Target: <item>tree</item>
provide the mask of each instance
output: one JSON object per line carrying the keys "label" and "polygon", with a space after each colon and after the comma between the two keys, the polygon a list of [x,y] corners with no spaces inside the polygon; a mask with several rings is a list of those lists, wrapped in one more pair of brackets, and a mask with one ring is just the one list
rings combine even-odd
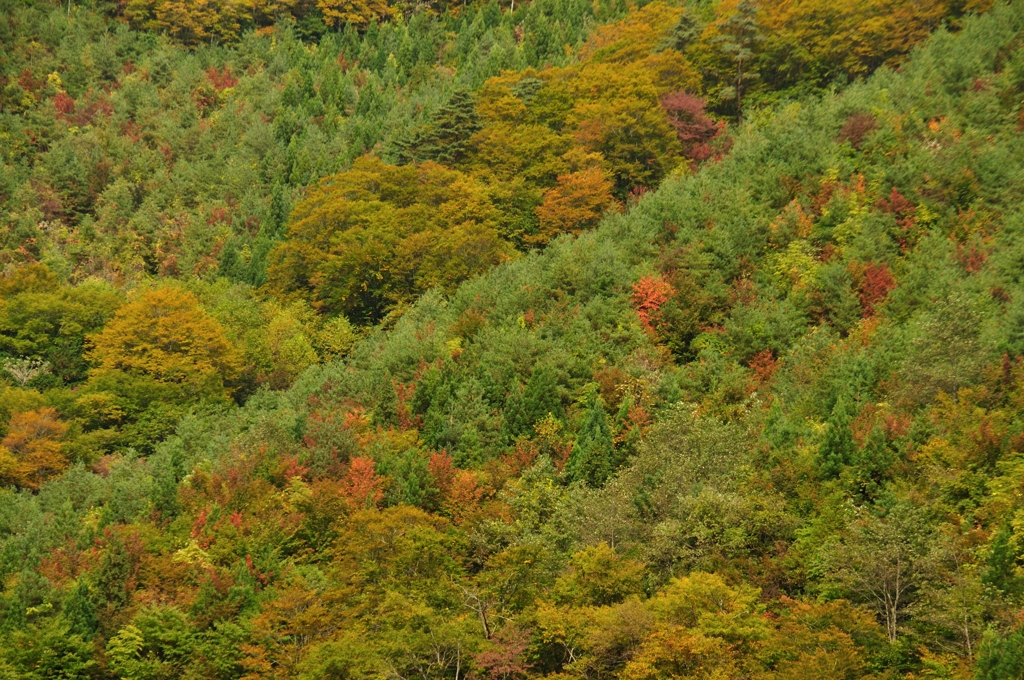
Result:
{"label": "tree", "polygon": [[758,19],[760,9],[754,0],[740,0],[735,9],[728,17],[718,23],[719,34],[716,39],[722,51],[731,59],[735,66],[735,77],[730,85],[721,90],[720,95],[723,99],[733,97],[736,103],[736,116],[738,124],[742,123],[742,104],[744,92],[750,87],[750,81],[756,81],[761,74],[749,69],[757,49],[763,38]]}
{"label": "tree", "polygon": [[576,606],[604,606],[614,604],[640,591],[641,583],[644,573],[644,565],[640,563],[621,556],[603,542],[595,546],[591,546],[575,553],[570,558],[567,572],[555,582],[554,593],[557,601],[572,604]]}
{"label": "tree", "polygon": [[393,166],[371,157],[359,158],[349,171],[324,179],[299,202],[292,213],[287,238],[270,253],[267,288],[276,295],[289,301],[309,295],[314,306],[324,314],[343,313],[356,323],[376,322],[391,310],[433,287],[449,291],[462,281],[511,257],[512,250],[497,233],[498,213],[480,184],[459,172],[428,162],[419,165]]}
{"label": "tree", "polygon": [[603,401],[596,387],[590,390],[586,398],[586,408],[579,432],[565,468],[565,475],[568,481],[581,483],[588,486],[601,487],[613,471],[614,453],[612,438]]}
{"label": "tree", "polygon": [[61,422],[55,409],[48,407],[12,414],[7,434],[0,444],[0,478],[5,483],[38,490],[40,484],[48,478],[60,473],[68,466],[68,459],[62,454],[63,441],[68,429],[67,425]]}
{"label": "tree", "polygon": [[449,166],[459,163],[465,158],[469,139],[482,128],[476,112],[476,105],[472,95],[464,90],[456,90],[445,104],[434,113],[426,124],[414,130],[408,138],[398,143],[398,157],[401,163],[418,163],[430,160]]}
{"label": "tree", "polygon": [[827,478],[838,477],[844,468],[853,463],[856,455],[857,448],[850,428],[850,424],[856,414],[854,402],[844,390],[838,397],[833,407],[819,452],[819,466],[823,475]]}
{"label": "tree", "polygon": [[391,17],[394,13],[394,9],[388,4],[387,0],[317,0],[316,5],[322,12],[325,23],[339,30],[346,26],[364,28],[369,25]]}
{"label": "tree", "polygon": [[595,226],[607,210],[616,204],[611,192],[612,184],[599,167],[592,167],[578,172],[558,176],[556,186],[545,193],[542,204],[535,209],[539,222],[538,234],[525,236],[525,242],[536,245],[543,245],[560,233],[578,234]]}
{"label": "tree", "polygon": [[160,385],[172,386],[179,399],[189,400],[207,397],[222,399],[231,391],[230,385],[240,371],[240,361],[236,350],[225,336],[223,328],[200,307],[198,299],[191,293],[175,287],[165,287],[143,293],[137,300],[122,307],[100,333],[91,337],[92,347],[87,356],[96,366],[91,372],[93,382],[114,373],[146,378]]}
{"label": "tree", "polygon": [[853,600],[866,603],[873,607],[881,620],[890,641],[895,642],[898,638],[909,607],[913,603],[928,572],[927,558],[930,546],[930,529],[921,512],[909,506],[903,504],[895,506],[884,518],[866,514],[855,520],[843,533],[840,544],[833,547],[830,563],[829,579]]}
{"label": "tree", "polygon": [[667,114],[670,125],[675,129],[677,136],[683,147],[683,155],[695,164],[709,159],[715,154],[710,143],[724,131],[724,123],[716,123],[705,113],[705,100],[695,95],[682,91],[676,91],[662,96],[661,104]]}
{"label": "tree", "polygon": [[1017,627],[1016,629],[1003,633],[994,629],[987,631],[982,642],[977,661],[977,680],[1017,680],[1024,676],[1024,629]]}

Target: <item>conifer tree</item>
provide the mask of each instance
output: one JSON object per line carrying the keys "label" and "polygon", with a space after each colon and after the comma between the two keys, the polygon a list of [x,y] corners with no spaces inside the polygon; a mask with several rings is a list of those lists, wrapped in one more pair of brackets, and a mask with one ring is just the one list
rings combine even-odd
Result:
{"label": "conifer tree", "polygon": [[720,34],[718,38],[721,48],[735,64],[735,78],[730,86],[722,89],[721,94],[722,99],[735,97],[737,122],[742,124],[742,102],[744,93],[749,87],[750,81],[755,81],[760,77],[757,72],[750,70],[750,63],[755,55],[755,50],[763,38],[758,23],[757,16],[759,9],[754,0],[741,0],[734,13],[720,25]]}
{"label": "conifer tree", "polygon": [[457,90],[451,97],[448,102],[435,113],[427,124],[417,129],[405,140],[397,142],[399,162],[403,164],[420,162],[431,160],[450,166],[464,158],[468,139],[481,128],[476,112],[474,98],[465,90]]}
{"label": "conifer tree", "polygon": [[91,590],[86,582],[79,581],[71,591],[64,603],[63,614],[69,625],[70,632],[81,636],[86,639],[91,639],[99,624],[95,604],[93,603]]}
{"label": "conifer tree", "polygon": [[992,542],[988,560],[988,568],[982,576],[982,582],[1007,596],[1020,594],[1022,587],[1022,580],[1018,574],[1018,556],[1014,547],[1012,524],[1005,524],[996,534]]}
{"label": "conifer tree", "polygon": [[844,392],[838,398],[827,423],[827,427],[819,455],[821,472],[825,477],[832,478],[837,477],[843,468],[851,463],[856,451],[856,446],[849,426],[854,416],[854,405],[848,396]]}
{"label": "conifer tree", "polygon": [[549,415],[559,419],[565,417],[561,402],[557,377],[554,371],[546,366],[536,368],[533,372],[522,395],[523,407],[530,426]]}
{"label": "conifer tree", "polygon": [[613,444],[604,403],[596,389],[592,389],[587,398],[587,407],[583,422],[565,469],[566,478],[571,482],[579,482],[595,488],[602,486],[611,474],[614,456]]}

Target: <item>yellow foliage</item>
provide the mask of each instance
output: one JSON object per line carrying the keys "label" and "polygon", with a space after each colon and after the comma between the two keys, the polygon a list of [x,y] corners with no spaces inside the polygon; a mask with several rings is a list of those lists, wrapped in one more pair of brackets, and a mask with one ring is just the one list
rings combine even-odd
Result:
{"label": "yellow foliage", "polygon": [[384,0],[317,0],[316,5],[322,12],[326,23],[331,26],[338,27],[348,24],[359,27],[365,26],[372,21],[378,21],[392,16],[395,10]]}
{"label": "yellow foliage", "polygon": [[15,484],[23,488],[37,489],[44,480],[62,471],[67,467],[68,461],[62,453],[62,442],[67,432],[67,425],[59,420],[56,410],[49,407],[43,407],[31,411],[14,413],[11,417],[6,437],[0,443],[0,478],[6,484]]}
{"label": "yellow foliage", "polygon": [[314,305],[323,313],[344,313],[357,320],[376,319],[434,286],[449,290],[462,281],[512,257],[512,249],[498,235],[499,214],[481,183],[461,173],[433,163],[395,167],[371,157],[358,158],[351,170],[325,179],[297,204],[291,216],[287,239],[271,252],[267,289],[282,298],[291,300],[311,291]]}
{"label": "yellow foliage", "polygon": [[223,391],[225,383],[230,383],[240,372],[240,361],[235,349],[225,336],[223,328],[201,308],[194,294],[173,287],[148,291],[134,301],[122,307],[100,333],[90,338],[93,346],[87,356],[95,365],[92,376],[118,372],[148,377],[159,383],[180,385],[202,390]]}

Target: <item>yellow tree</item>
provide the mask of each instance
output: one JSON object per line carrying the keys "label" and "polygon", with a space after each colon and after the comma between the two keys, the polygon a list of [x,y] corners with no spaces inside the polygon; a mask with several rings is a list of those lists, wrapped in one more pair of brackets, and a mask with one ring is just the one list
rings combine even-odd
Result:
{"label": "yellow tree", "polygon": [[348,24],[359,27],[364,27],[372,21],[377,21],[390,17],[394,12],[394,8],[390,7],[386,0],[317,0],[317,6],[322,12],[325,22],[334,27],[339,27]]}
{"label": "yellow tree", "polygon": [[236,350],[226,337],[223,328],[200,307],[198,299],[191,293],[174,287],[167,287],[147,292],[134,301],[122,307],[100,333],[91,337],[92,347],[87,356],[96,365],[91,374],[94,380],[106,374],[118,373],[147,378],[159,384],[176,387],[180,395],[185,398],[224,397],[240,369],[240,361]]}
{"label": "yellow tree", "polygon": [[355,321],[375,321],[435,285],[450,290],[461,281],[509,258],[513,251],[498,233],[499,214],[481,184],[470,177],[432,162],[398,167],[388,165],[376,158],[366,157],[357,160],[349,171],[326,178],[299,202],[292,213],[287,239],[270,253],[267,288],[283,299],[311,298],[316,309],[328,313],[342,312]]}

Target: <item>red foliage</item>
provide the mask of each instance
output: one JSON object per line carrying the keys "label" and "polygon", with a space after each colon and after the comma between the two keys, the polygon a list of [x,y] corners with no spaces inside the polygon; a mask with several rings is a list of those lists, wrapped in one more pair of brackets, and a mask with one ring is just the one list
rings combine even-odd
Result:
{"label": "red foliage", "polygon": [[[61,99],[59,106],[71,109],[67,111],[62,111],[58,108],[64,118],[74,125],[81,127],[92,124],[98,115],[109,116],[113,113],[113,105],[107,93],[90,91],[76,102],[64,93],[58,94],[54,101],[56,106]],[[61,95],[65,96],[69,102],[62,100]]]}
{"label": "red foliage", "polygon": [[725,127],[723,122],[714,122],[705,112],[706,101],[696,95],[682,91],[665,94],[661,99],[662,106],[683,147],[684,156],[696,164],[717,156],[710,142],[723,133]]}
{"label": "red foliage", "polygon": [[660,323],[659,309],[676,293],[674,289],[661,275],[645,277],[633,285],[632,304],[644,327],[649,330],[654,330]]}
{"label": "red foliage", "polygon": [[397,412],[400,429],[405,430],[418,428],[422,424],[420,416],[413,414],[411,409],[410,404],[415,392],[415,383],[404,384],[395,380],[393,384],[397,398]]}
{"label": "red foliage", "polygon": [[53,102],[58,113],[58,117],[67,120],[67,117],[75,112],[75,100],[66,93],[62,91],[55,96]]}
{"label": "red foliage", "polygon": [[214,225],[220,223],[227,223],[230,219],[226,208],[222,207],[216,207],[211,210],[210,216],[207,220],[207,225]]}
{"label": "red foliage", "polygon": [[200,512],[198,517],[193,523],[190,536],[194,539],[199,538],[203,533],[207,523],[209,515],[209,511],[207,508],[203,508]]}
{"label": "red foliage", "polygon": [[758,382],[763,384],[769,381],[778,368],[778,362],[774,357],[771,349],[766,349],[754,355],[749,361],[748,365],[754,372],[757,377]]}
{"label": "red foliage", "polygon": [[283,479],[288,480],[295,478],[306,479],[310,470],[308,465],[303,465],[299,460],[297,456],[287,456],[282,458],[280,468]]}
{"label": "red foliage", "polygon": [[501,462],[506,476],[511,477],[516,477],[522,474],[526,470],[533,465],[540,451],[539,447],[536,442],[524,438],[517,441],[514,450],[502,457]]}
{"label": "red foliage", "polygon": [[266,586],[273,574],[272,572],[260,572],[255,568],[254,563],[250,554],[246,554],[246,566],[251,576],[262,585]]}
{"label": "red foliage", "polygon": [[840,131],[839,136],[840,141],[848,141],[856,149],[860,149],[865,137],[878,128],[878,126],[874,116],[868,113],[857,113],[848,117]]}
{"label": "red foliage", "polygon": [[817,193],[811,198],[811,208],[815,215],[821,215],[825,207],[830,201],[838,186],[838,182],[832,179],[825,179],[820,184]]}
{"label": "red foliage", "polygon": [[457,471],[454,465],[452,458],[443,450],[441,452],[431,453],[428,463],[428,470],[434,481],[434,485],[438,489],[442,496],[447,496],[450,490]]}
{"label": "red foliage", "polygon": [[897,285],[886,264],[872,264],[867,265],[864,269],[859,294],[865,318],[875,315],[875,305],[885,299],[890,291]]}
{"label": "red foliage", "polygon": [[957,244],[956,258],[965,271],[971,273],[978,273],[987,260],[988,255],[985,251],[974,246],[967,246]]}
{"label": "red foliage", "polygon": [[363,457],[355,457],[351,462],[339,493],[346,501],[351,509],[355,510],[373,507],[377,507],[383,499],[383,490],[384,480],[375,473],[375,464],[372,459]]}
{"label": "red foliage", "polygon": [[68,537],[62,547],[53,549],[48,555],[41,558],[39,570],[41,574],[56,584],[62,584],[77,577],[82,573],[92,568],[96,555],[95,551],[80,551],[73,538]]}
{"label": "red foliage", "polygon": [[41,89],[46,85],[46,81],[42,79],[38,79],[34,78],[30,70],[24,69],[18,78],[18,84],[25,90],[33,93]]}
{"label": "red foliage", "polygon": [[233,87],[238,83],[238,79],[233,76],[229,68],[226,65],[220,72],[214,67],[210,67],[207,71],[207,78],[213,86],[218,92]]}
{"label": "red foliage", "polygon": [[476,655],[474,661],[479,668],[484,671],[488,680],[513,680],[526,676],[532,665],[527,659],[527,652],[530,641],[529,631],[524,630],[514,625],[508,625],[497,632],[492,641],[493,647]]}
{"label": "red foliage", "polygon": [[889,440],[893,440],[908,433],[911,425],[911,418],[905,415],[887,414],[883,426]]}
{"label": "red foliage", "polygon": [[875,203],[875,207],[880,210],[894,215],[898,226],[903,230],[903,235],[899,240],[903,251],[907,250],[912,244],[916,222],[916,207],[893,187],[888,201],[884,197]]}

